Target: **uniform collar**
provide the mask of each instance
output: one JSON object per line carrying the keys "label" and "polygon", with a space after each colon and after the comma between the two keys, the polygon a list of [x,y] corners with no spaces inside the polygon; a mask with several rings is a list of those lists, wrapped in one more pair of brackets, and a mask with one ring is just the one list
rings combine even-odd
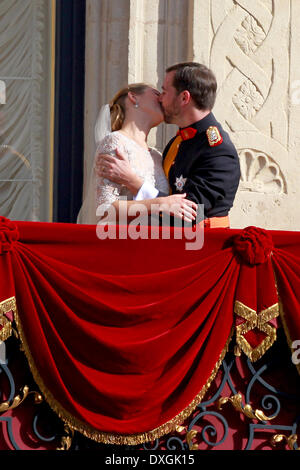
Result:
{"label": "uniform collar", "polygon": [[209,113],[209,114],[202,119],[196,122],[185,128],[179,128],[179,131],[183,132],[186,129],[194,128],[195,129],[199,132],[201,132],[206,131],[209,126],[214,126],[218,124],[212,112]]}
{"label": "uniform collar", "polygon": [[196,135],[197,131],[197,129],[193,127],[189,126],[191,127],[188,127],[181,129],[178,130],[176,135],[178,136],[180,135],[182,139],[183,140],[187,140],[191,139]]}

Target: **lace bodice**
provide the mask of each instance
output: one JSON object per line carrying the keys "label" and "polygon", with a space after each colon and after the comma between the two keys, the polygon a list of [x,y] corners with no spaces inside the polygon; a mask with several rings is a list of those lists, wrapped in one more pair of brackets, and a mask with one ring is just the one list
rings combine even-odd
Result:
{"label": "lace bodice", "polygon": [[[169,186],[162,167],[162,156],[156,149],[152,148],[146,150],[134,141],[120,132],[116,131],[108,134],[98,145],[96,155],[103,154],[109,154],[114,155],[117,148],[124,152],[127,156],[130,164],[135,173],[145,182],[152,184],[157,189],[165,193],[169,193]],[[128,200],[133,200],[132,194],[125,186],[112,182],[108,179],[96,176],[96,203],[98,207],[101,204],[111,204],[122,197],[127,197]]]}

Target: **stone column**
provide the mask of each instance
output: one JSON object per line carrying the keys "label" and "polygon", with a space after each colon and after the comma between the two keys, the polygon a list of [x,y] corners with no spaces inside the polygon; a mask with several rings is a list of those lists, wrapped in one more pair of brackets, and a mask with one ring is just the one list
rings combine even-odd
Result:
{"label": "stone column", "polygon": [[128,83],[128,40],[130,5],[130,0],[87,0],[86,5],[86,53],[85,62],[86,66],[85,87],[84,146],[85,165],[83,194],[85,194],[89,173],[89,164],[95,152],[94,128],[98,113],[101,106],[109,101],[118,90]]}

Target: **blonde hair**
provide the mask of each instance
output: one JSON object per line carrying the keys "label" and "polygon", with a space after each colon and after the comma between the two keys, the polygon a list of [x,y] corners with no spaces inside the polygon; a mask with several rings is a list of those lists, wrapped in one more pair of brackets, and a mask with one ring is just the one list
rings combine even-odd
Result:
{"label": "blonde hair", "polygon": [[112,131],[116,131],[121,129],[124,121],[126,112],[125,103],[126,98],[129,92],[132,92],[138,95],[140,95],[144,93],[146,89],[150,87],[150,85],[143,83],[137,83],[135,84],[130,84],[126,87],[120,90],[113,98],[109,104],[110,106],[111,123],[111,127]]}

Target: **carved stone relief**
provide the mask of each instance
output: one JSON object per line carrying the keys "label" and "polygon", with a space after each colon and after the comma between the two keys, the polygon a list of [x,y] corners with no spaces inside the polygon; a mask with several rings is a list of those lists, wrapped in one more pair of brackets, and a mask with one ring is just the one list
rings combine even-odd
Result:
{"label": "carved stone relief", "polygon": [[277,163],[274,161],[267,155],[263,152],[259,152],[252,149],[244,149],[239,152],[241,171],[240,191],[249,191],[268,194],[281,194],[286,193],[286,184],[285,179]]}
{"label": "carved stone relief", "polygon": [[[214,112],[231,136],[238,150],[240,158],[242,175],[235,205],[231,212],[231,226],[236,227],[243,227],[247,225],[257,225],[268,228],[300,229],[300,208],[296,202],[299,192],[296,174],[300,177],[295,152],[299,154],[300,147],[295,138],[291,141],[291,115],[292,105],[289,93],[293,38],[299,39],[299,33],[295,27],[295,2],[282,0],[225,0],[214,0],[206,3],[206,9],[202,1],[202,14],[208,17],[211,25],[209,39],[199,34],[197,45],[194,45],[194,59],[198,61],[203,54],[203,48],[207,49],[207,64],[215,72],[218,83],[218,94]],[[297,70],[300,78],[300,69],[297,64]],[[291,153],[291,142],[294,148]]]}

